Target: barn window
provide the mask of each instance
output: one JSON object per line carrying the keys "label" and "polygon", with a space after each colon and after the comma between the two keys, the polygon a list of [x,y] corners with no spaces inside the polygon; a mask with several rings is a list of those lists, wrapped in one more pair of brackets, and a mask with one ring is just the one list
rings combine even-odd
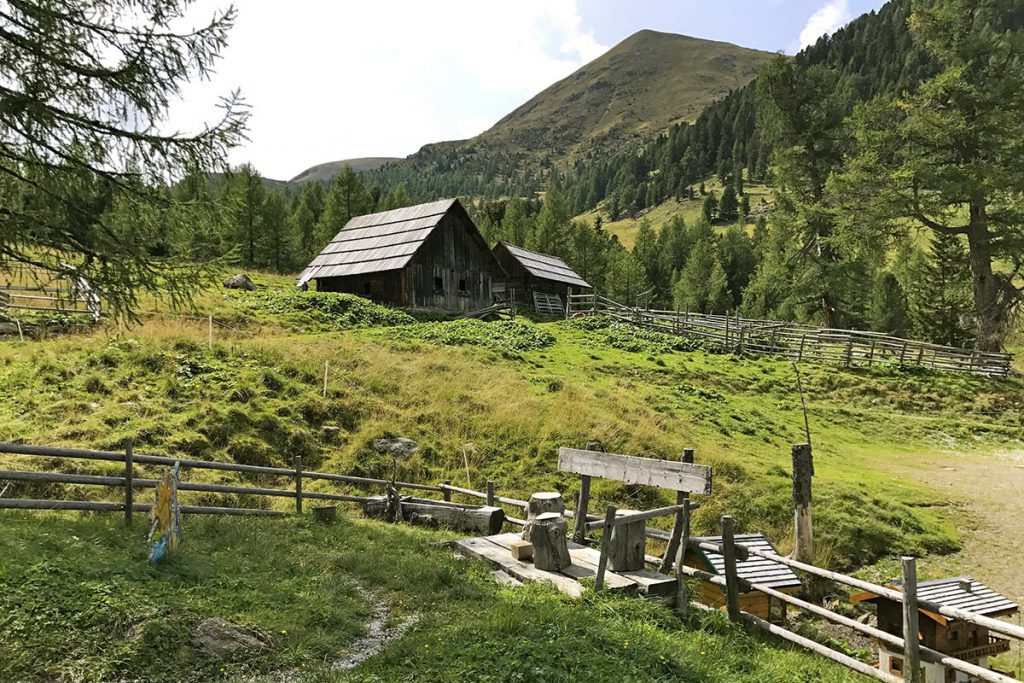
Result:
{"label": "barn window", "polygon": [[434,287],[435,291],[443,292],[444,288],[443,278],[436,276],[434,278]]}
{"label": "barn window", "polygon": [[467,285],[467,281],[464,279],[460,279],[459,282],[459,291],[462,292],[467,292],[468,290]]}
{"label": "barn window", "polygon": [[371,294],[372,288],[372,283],[370,282],[365,282],[363,285],[363,293],[368,295]]}

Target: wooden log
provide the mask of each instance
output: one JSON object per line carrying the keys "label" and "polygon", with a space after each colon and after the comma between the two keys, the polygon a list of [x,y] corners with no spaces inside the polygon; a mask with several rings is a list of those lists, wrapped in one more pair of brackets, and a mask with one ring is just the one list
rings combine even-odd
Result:
{"label": "wooden log", "polygon": [[560,493],[556,492],[539,492],[531,494],[527,504],[527,522],[542,514],[551,513],[556,513],[561,516],[566,510],[564,499]]}
{"label": "wooden log", "polygon": [[608,559],[610,569],[615,572],[635,571],[644,568],[645,548],[645,521],[627,521],[631,516],[632,511],[626,510],[619,510],[616,514],[616,521],[613,527],[609,530]]}
{"label": "wooden log", "polygon": [[[661,572],[666,574],[671,566],[675,565],[676,554],[680,547],[680,540],[683,524],[683,517],[686,512],[685,509],[676,513],[674,520],[670,538],[661,564]],[[694,460],[694,448],[683,449],[680,460],[684,463],[689,464],[693,464]],[[684,504],[688,501],[689,493],[682,491],[678,491],[676,495],[676,504]],[[685,545],[681,546],[685,549]]]}
{"label": "wooden log", "polygon": [[682,570],[685,553],[689,543],[690,523],[690,512],[688,507],[682,511],[682,523],[679,535],[677,537],[677,548],[674,554],[674,567],[676,578],[676,596],[675,601],[676,610],[681,616],[685,616],[689,601],[685,576]]}
{"label": "wooden log", "polygon": [[294,459],[295,475],[294,481],[295,483],[295,490],[296,514],[302,515],[302,455],[296,455]]}
{"label": "wooden log", "polygon": [[[591,479],[589,475],[581,475],[581,485],[575,511],[575,519],[573,539],[576,543],[583,543],[586,533],[586,526],[590,495]],[[605,452],[601,442],[593,441],[587,444],[585,450],[597,452]]]}
{"label": "wooden log", "polygon": [[489,480],[486,483],[486,505],[491,507],[495,506],[495,485],[493,481]]}
{"label": "wooden log", "polygon": [[[456,529],[490,535],[499,533],[505,520],[504,510],[497,507],[459,507],[452,505],[441,505],[434,501],[404,497],[401,502],[401,511],[403,520],[410,521],[413,514],[431,516],[438,524]],[[369,499],[364,505],[364,513],[368,516],[382,518],[386,517],[388,510],[388,496],[377,496]]]}
{"label": "wooden log", "polygon": [[565,518],[559,512],[544,512],[527,521],[523,533],[523,539],[529,542],[533,547],[533,553],[534,565],[537,569],[556,572],[560,571],[572,564],[567,543],[567,536],[568,526]]}
{"label": "wooden log", "polygon": [[917,595],[917,583],[916,560],[912,557],[902,557],[902,590],[903,598],[902,602],[904,649],[903,676],[905,683],[921,683],[921,675],[919,629],[919,617]]}
{"label": "wooden log", "polygon": [[740,618],[739,597],[739,578],[737,573],[733,518],[729,516],[722,516],[721,521],[721,528],[724,563],[724,572],[726,593],[727,609],[730,620],[738,622]]}
{"label": "wooden log", "polygon": [[794,516],[794,546],[792,557],[798,561],[812,563],[814,558],[812,514],[812,478],[814,473],[812,452],[810,444],[797,444],[792,446],[792,473]]}
{"label": "wooden log", "polygon": [[451,494],[451,490],[447,488],[451,485],[451,481],[445,481],[442,485],[442,494],[443,500],[447,502],[451,502],[452,495]]}

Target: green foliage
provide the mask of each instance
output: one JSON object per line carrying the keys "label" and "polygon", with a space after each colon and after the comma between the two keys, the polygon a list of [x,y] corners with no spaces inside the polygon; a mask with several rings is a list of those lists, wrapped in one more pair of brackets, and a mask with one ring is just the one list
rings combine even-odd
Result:
{"label": "green foliage", "polygon": [[907,299],[902,287],[895,275],[889,272],[882,272],[874,284],[868,315],[872,330],[900,337],[908,337],[910,329],[910,320]]}
{"label": "green foliage", "polygon": [[299,326],[308,330],[337,330],[360,326],[389,326],[413,324],[415,320],[404,312],[389,308],[354,295],[341,293],[274,289],[265,289],[252,292],[237,291],[232,294],[242,309]]}
{"label": "green foliage", "polygon": [[591,332],[590,341],[598,345],[634,353],[661,354],[676,351],[691,350],[696,347],[686,339],[678,336],[666,334],[629,324],[618,322],[606,316],[595,315],[574,318],[561,322],[567,328]]}
{"label": "green foliage", "polygon": [[959,236],[940,234],[935,234],[929,259],[921,258],[914,263],[910,275],[913,281],[911,292],[911,309],[915,330],[926,339],[935,343],[952,346],[965,347],[973,340],[973,327],[972,323],[973,305],[966,251]]}
{"label": "green foliage", "polygon": [[463,319],[454,321],[419,323],[388,334],[394,339],[417,339],[445,346],[458,346],[465,345],[482,347],[498,353],[507,358],[520,358],[523,351],[541,349],[552,345],[555,340],[551,334],[533,325],[514,320],[489,322],[472,319]]}

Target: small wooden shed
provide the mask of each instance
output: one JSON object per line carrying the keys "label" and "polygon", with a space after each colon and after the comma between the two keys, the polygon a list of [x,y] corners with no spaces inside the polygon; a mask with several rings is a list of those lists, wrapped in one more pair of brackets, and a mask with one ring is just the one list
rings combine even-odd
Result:
{"label": "small wooden shed", "polygon": [[[919,613],[919,636],[921,645],[988,669],[988,658],[1010,650],[1010,640],[991,635],[986,627],[921,609]],[[924,600],[994,618],[1012,615],[1018,612],[1018,605],[970,577],[957,577],[917,583],[918,600]],[[877,605],[878,628],[888,633],[903,637],[902,607],[900,603],[866,591],[851,597],[852,602],[869,602]],[[922,662],[922,683],[944,683],[974,680],[965,674],[949,669],[938,663]],[[879,642],[879,670],[899,675],[903,672],[904,652],[895,650],[888,643]]]}
{"label": "small wooden shed", "polygon": [[[783,593],[794,595],[798,592],[802,584],[800,579],[788,566],[751,554],[746,561],[737,560],[737,574],[739,578],[767,586]],[[739,609],[761,618],[775,622],[783,621],[785,614],[785,604],[758,591],[739,593]],[[724,577],[725,560],[722,554],[696,548],[687,548],[683,564]],[[726,603],[724,588],[707,582],[701,582],[698,597],[701,603],[716,608],[723,607]],[[778,552],[765,535],[761,533],[735,535],[734,543],[773,554]],[[721,535],[694,539],[699,542],[722,544]]]}
{"label": "small wooden shed", "polygon": [[300,275],[296,284],[301,288],[314,281],[317,290],[350,293],[381,303],[398,307],[465,312],[483,309],[493,304],[492,289],[495,283],[504,281],[504,272],[465,209],[457,199],[444,199],[439,201],[352,218]]}
{"label": "small wooden shed", "polygon": [[536,295],[546,295],[550,297],[558,297],[563,306],[570,289],[576,294],[591,290],[592,286],[573,270],[561,258],[532,251],[499,241],[492,250],[497,260],[507,275],[505,285],[507,298],[530,305],[534,304]]}

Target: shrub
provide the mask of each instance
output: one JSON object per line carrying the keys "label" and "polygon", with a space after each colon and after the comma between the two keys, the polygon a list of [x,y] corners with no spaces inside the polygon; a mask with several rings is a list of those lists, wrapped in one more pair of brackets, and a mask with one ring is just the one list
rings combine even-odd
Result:
{"label": "shrub", "polygon": [[323,330],[337,330],[355,327],[408,325],[416,322],[411,316],[403,312],[380,305],[355,295],[329,292],[310,292],[270,289],[253,292],[234,292],[233,295],[242,307],[254,313],[276,318],[302,327]]}
{"label": "shrub", "polygon": [[551,346],[556,341],[553,335],[532,325],[518,321],[504,321],[488,322],[472,319],[462,319],[448,322],[422,323],[404,328],[391,336],[400,338],[424,340],[438,345],[449,346],[462,345],[479,346],[499,353],[508,358],[520,358],[523,351],[535,350]]}

